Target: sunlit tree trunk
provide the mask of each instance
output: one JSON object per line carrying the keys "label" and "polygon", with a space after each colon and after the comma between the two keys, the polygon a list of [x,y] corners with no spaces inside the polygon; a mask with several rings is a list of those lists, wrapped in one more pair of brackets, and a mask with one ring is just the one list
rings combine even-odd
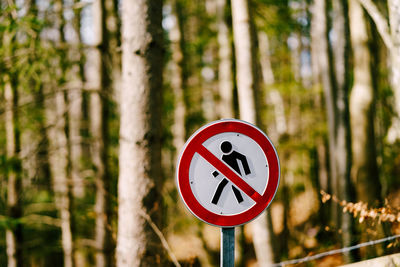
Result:
{"label": "sunlit tree trunk", "polygon": [[220,118],[233,118],[234,115],[233,110],[233,90],[232,57],[232,47],[230,37],[230,31],[226,19],[225,14],[227,7],[227,0],[218,0],[216,4],[217,6],[216,18],[217,30],[218,30],[217,37],[219,47],[218,48],[219,63],[218,68],[218,73],[219,93],[220,101],[218,106],[219,108],[219,114]]}
{"label": "sunlit tree trunk", "polygon": [[[265,32],[260,31],[258,35],[262,80],[264,85],[268,91],[266,101],[267,104],[272,105],[274,113],[274,125],[275,127],[272,131],[268,126],[269,131],[268,132],[269,137],[277,144],[282,136],[287,133],[287,121],[285,115],[285,109],[283,99],[279,91],[274,87],[275,79],[272,67],[271,61],[269,37]],[[263,225],[261,244],[265,247],[261,250],[269,250],[269,243],[274,244],[274,242],[276,237],[273,231],[271,214],[269,210],[266,210],[265,214],[262,215],[260,225]],[[272,254],[266,253],[265,258],[262,262],[273,262],[273,258],[271,259]],[[278,246],[274,246],[273,250],[276,255],[279,250]],[[285,180],[282,181],[282,186],[286,188]],[[287,241],[283,241],[283,247],[286,247]],[[286,230],[282,231],[286,233]]]}
{"label": "sunlit tree trunk", "polygon": [[95,183],[96,187],[95,208],[94,206],[96,216],[95,229],[96,263],[96,267],[103,267],[112,265],[111,237],[110,208],[110,176],[107,163],[108,153],[108,107],[107,100],[110,95],[111,84],[109,75],[110,71],[111,60],[109,55],[108,38],[106,27],[105,1],[99,0],[95,0],[92,6],[95,38],[93,47],[90,52],[89,63],[92,70],[88,73],[87,80],[90,88],[90,132],[92,139],[91,154],[93,163],[95,170]]}
{"label": "sunlit tree trunk", "polygon": [[[60,84],[54,83],[55,90],[51,98],[46,99],[46,116],[49,140],[49,159],[51,175],[53,179],[53,188],[55,195],[55,201],[61,222],[61,241],[63,250],[65,267],[74,267],[74,259],[73,254],[74,250],[71,217],[70,181],[68,174],[68,141],[66,133],[66,119],[67,109],[66,96],[63,90],[55,87]],[[59,33],[59,44],[61,48],[65,44],[64,29],[65,25],[63,2],[59,0],[54,3],[54,7],[57,17],[55,24]],[[60,76],[60,81],[64,83],[64,77],[66,70],[65,54],[61,49],[61,54],[58,60],[59,66],[61,70]]]}
{"label": "sunlit tree trunk", "polygon": [[393,143],[400,138],[400,33],[399,29],[400,21],[400,0],[388,0],[388,7],[389,21],[386,20],[372,0],[359,0],[359,1],[373,20],[382,39],[390,54],[391,82],[394,94],[394,107],[396,114],[392,119],[392,124],[388,131],[387,138],[389,143]]}
{"label": "sunlit tree trunk", "polygon": [[232,0],[231,4],[232,6],[232,19],[234,38],[236,60],[237,72],[237,82],[240,118],[251,123],[256,123],[256,114],[254,93],[256,89],[256,80],[254,66],[253,62],[254,58],[252,54],[252,43],[250,19],[248,0]]}
{"label": "sunlit tree trunk", "polygon": [[78,9],[74,11],[74,19],[72,23],[74,30],[74,38],[71,43],[72,48],[70,52],[70,59],[75,63],[71,68],[69,72],[71,83],[70,81],[71,87],[68,92],[68,108],[69,126],[68,124],[69,132],[69,142],[70,146],[69,150],[70,162],[70,167],[72,183],[72,192],[75,197],[84,197],[85,187],[84,182],[81,176],[82,146],[81,134],[82,112],[82,90],[84,77],[83,76],[83,59],[82,52],[80,47],[81,43],[80,32],[80,10]]}
{"label": "sunlit tree trunk", "polygon": [[354,82],[350,98],[350,110],[352,130],[352,141],[353,161],[351,173],[353,182],[356,186],[357,194],[357,199],[371,204],[372,203],[379,200],[381,195],[378,169],[376,159],[376,153],[373,118],[374,110],[374,93],[371,76],[371,69],[370,65],[371,57],[368,46],[368,37],[366,23],[362,8],[358,1],[352,0],[349,5],[351,28],[351,34],[353,50],[354,68]]}
{"label": "sunlit tree trunk", "polygon": [[11,228],[6,229],[7,263],[7,267],[13,267],[22,266],[22,228],[21,224],[16,222],[22,215],[21,206],[21,177],[20,173],[21,165],[19,160],[20,142],[18,120],[18,94],[17,90],[13,85],[10,75],[5,75],[4,81],[5,83],[4,93],[5,105],[5,121],[6,143],[6,155],[8,163],[7,176],[8,180],[7,185],[7,214],[10,220],[13,220]]}
{"label": "sunlit tree trunk", "polygon": [[[247,0],[232,0],[232,15],[234,39],[237,71],[237,79],[239,106],[240,118],[251,123],[256,124],[259,120],[256,111],[255,94],[257,90],[257,71],[254,67],[258,65],[254,61],[256,58],[254,52],[254,38],[252,30],[251,19],[249,8],[249,4]],[[252,222],[253,236],[254,245],[258,262],[260,266],[269,266],[273,261],[273,251],[270,242],[270,235],[265,213],[263,215]]]}
{"label": "sunlit tree trunk", "polygon": [[184,91],[187,85],[187,77],[185,51],[184,52],[185,43],[185,39],[183,27],[183,14],[184,10],[181,0],[175,0],[173,4],[173,13],[175,17],[175,23],[173,27],[170,31],[171,46],[172,54],[172,64],[171,83],[175,99],[174,104],[175,104],[174,111],[174,123],[172,127],[173,139],[173,143],[177,153],[181,151],[185,142],[186,133],[185,126],[185,121],[186,109],[184,95]]}
{"label": "sunlit tree trunk", "polygon": [[391,53],[391,68],[392,72],[391,83],[393,88],[394,96],[395,101],[394,106],[396,113],[396,117],[392,119],[392,125],[388,133],[388,138],[389,142],[393,143],[395,141],[400,139],[400,33],[399,29],[400,25],[400,0],[388,0],[389,21],[390,27],[391,32],[390,32],[392,40],[393,45]]}
{"label": "sunlit tree trunk", "polygon": [[73,267],[73,243],[71,225],[70,200],[67,172],[68,159],[67,142],[67,138],[65,134],[65,119],[66,105],[63,92],[58,91],[55,95],[54,99],[46,101],[46,115],[49,127],[50,150],[49,157],[51,174],[53,178],[53,185],[55,196],[55,202],[58,209],[61,222],[62,247],[64,254],[64,267]]}
{"label": "sunlit tree trunk", "polygon": [[[319,80],[323,88],[324,92],[328,125],[329,160],[329,174],[331,189],[333,194],[337,195],[337,173],[335,161],[336,149],[335,145],[336,141],[335,135],[336,123],[335,101],[336,97],[335,83],[334,78],[333,71],[332,56],[330,52],[328,41],[328,34],[327,11],[326,0],[315,0],[311,8],[312,15],[311,28],[311,32],[313,55],[313,65],[318,67]],[[332,204],[332,219],[336,221],[338,214],[337,207]]]}
{"label": "sunlit tree trunk", "polygon": [[[4,94],[4,109],[5,135],[6,141],[5,154],[8,168],[6,169],[7,186],[6,214],[12,222],[11,227],[6,229],[6,243],[7,267],[17,267],[22,266],[22,225],[16,221],[22,216],[21,196],[21,186],[22,188],[21,177],[20,148],[19,122],[18,107],[18,93],[15,74],[9,69],[3,74]],[[13,58],[13,43],[15,40],[7,30],[2,35],[3,48],[6,54],[10,59]],[[8,19],[13,20],[17,19],[16,13],[11,13]],[[10,0],[9,5],[14,3]],[[12,67],[12,62],[9,63]]]}
{"label": "sunlit tree trunk", "polygon": [[136,1],[123,1],[122,10],[122,75],[123,83],[120,103],[121,109],[118,196],[118,204],[117,266],[160,266],[164,264],[164,253],[159,240],[145,219],[151,219],[160,229],[162,216],[161,189],[163,185],[161,170],[161,139],[162,70],[163,48],[162,40],[163,31],[161,26],[162,12],[162,1],[158,0],[147,1],[143,0]]}
{"label": "sunlit tree trunk", "polygon": [[[333,49],[335,68],[336,86],[337,84],[336,93],[335,106],[336,118],[335,141],[335,147],[336,151],[334,160],[336,169],[337,179],[337,184],[333,185],[337,190],[338,197],[343,200],[350,201],[354,200],[352,192],[352,185],[350,181],[351,157],[351,146],[350,137],[351,139],[349,116],[349,70],[350,40],[347,0],[338,0],[333,3],[334,18],[333,25],[336,37],[336,42],[332,45]],[[342,243],[345,248],[353,244],[353,220],[351,214],[338,211],[342,233]],[[346,262],[352,262],[352,254],[346,252],[344,255]]]}
{"label": "sunlit tree trunk", "polygon": [[270,57],[270,50],[269,39],[268,35],[264,32],[259,32],[258,37],[259,42],[260,58],[262,71],[261,71],[263,83],[267,88],[268,92],[266,102],[273,106],[275,123],[275,130],[268,134],[274,141],[278,142],[279,138],[287,132],[287,126],[285,114],[285,109],[282,97],[279,91],[274,87],[275,79],[274,74],[272,68]]}

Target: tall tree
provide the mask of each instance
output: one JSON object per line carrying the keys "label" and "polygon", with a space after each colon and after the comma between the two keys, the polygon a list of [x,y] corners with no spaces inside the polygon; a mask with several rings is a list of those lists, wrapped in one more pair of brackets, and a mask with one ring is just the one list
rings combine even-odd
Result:
{"label": "tall tree", "polygon": [[[5,129],[6,145],[5,150],[8,168],[6,169],[7,181],[7,189],[6,212],[9,218],[11,227],[6,230],[6,239],[7,267],[13,267],[22,266],[22,226],[17,220],[22,216],[21,189],[22,185],[21,178],[20,145],[19,123],[18,104],[18,94],[16,74],[12,70],[13,63],[12,59],[15,52],[14,47],[15,38],[11,27],[3,33],[2,39],[5,50],[5,55],[10,61],[6,66],[7,73],[3,75],[4,93]],[[9,9],[7,15],[11,25],[18,19],[16,11],[12,5],[13,1],[9,1]]]}
{"label": "tall tree", "polygon": [[255,99],[254,95],[257,88],[257,80],[255,66],[253,60],[255,60],[253,53],[254,52],[253,45],[252,29],[249,10],[249,4],[247,0],[234,0],[231,2],[232,8],[232,18],[234,38],[235,51],[237,71],[237,82],[240,118],[247,121],[255,124],[257,121]]}
{"label": "tall tree", "polygon": [[[251,123],[256,124],[260,122],[260,117],[257,113],[256,104],[256,100],[255,96],[258,89],[258,80],[256,67],[257,65],[254,44],[255,39],[251,17],[249,4],[247,0],[232,0],[232,18],[234,39],[237,71],[237,81],[239,104],[239,108],[240,118]],[[264,214],[253,222],[253,240],[257,258],[260,266],[268,266],[274,261],[273,252],[270,241],[270,235],[266,215]]]}
{"label": "tall tree", "polygon": [[233,84],[232,61],[232,48],[230,36],[230,31],[225,14],[227,9],[227,0],[218,0],[216,4],[217,5],[216,20],[217,28],[218,32],[217,37],[219,47],[218,48],[219,63],[218,68],[218,74],[219,90],[220,102],[218,106],[220,110],[219,111],[219,116],[222,118],[231,118],[234,116],[233,107]]}
{"label": "tall tree", "polygon": [[106,16],[105,1],[97,0],[93,4],[93,22],[95,38],[90,58],[91,62],[92,72],[86,77],[90,85],[90,132],[92,139],[91,154],[95,171],[96,196],[95,202],[96,224],[95,229],[96,267],[112,266],[111,230],[110,191],[111,179],[107,162],[108,158],[108,138],[109,134],[108,123],[108,98],[111,94],[111,79],[110,74],[111,58],[108,43],[108,32],[106,26]]}
{"label": "tall tree", "polygon": [[[71,47],[69,50],[69,58],[73,64],[68,72],[71,86],[68,91],[68,124],[70,168],[71,172],[71,178],[73,182],[72,189],[73,195],[77,197],[84,197],[85,187],[84,182],[81,176],[82,147],[81,126],[83,117],[82,108],[82,91],[84,79],[83,68],[84,63],[82,50],[81,47],[80,25],[81,13],[80,15],[81,9],[75,7],[74,13],[74,17],[71,24],[74,31],[73,38],[70,43]],[[78,0],[74,0],[74,4],[76,4]]]}
{"label": "tall tree", "polygon": [[[328,41],[328,8],[325,0],[315,0],[312,12],[313,16],[311,30],[314,63],[319,68],[318,72],[321,83],[324,90],[328,121],[328,127],[330,180],[330,187],[333,194],[345,200],[352,200],[351,191],[350,174],[351,158],[350,135],[348,94],[349,88],[349,65],[348,61],[349,49],[349,27],[346,1],[336,1],[333,6],[335,15],[334,28],[336,39],[332,49]],[[352,218],[347,214],[341,215],[338,205],[332,205],[332,219],[339,223],[343,232],[342,238],[342,242],[344,246],[350,245],[352,241]],[[350,261],[350,255],[346,255],[347,261]]]}
{"label": "tall tree", "polygon": [[119,205],[118,212],[117,267],[128,266],[153,266],[163,264],[164,260],[163,253],[156,235],[145,219],[150,220],[160,228],[162,216],[161,189],[163,185],[161,170],[161,123],[163,38],[163,31],[161,26],[162,14],[162,0],[141,0],[137,1],[122,1],[122,77],[123,83],[120,104],[121,108],[119,165],[118,199]]}
{"label": "tall tree", "polygon": [[[47,95],[52,93],[52,98],[47,98],[45,103],[46,111],[46,117],[49,139],[49,159],[51,175],[53,180],[53,188],[55,196],[55,201],[61,222],[61,240],[64,258],[64,267],[74,267],[74,249],[71,218],[71,210],[70,179],[68,171],[68,139],[66,133],[67,120],[66,122],[67,106],[65,91],[57,87],[65,84],[66,63],[65,48],[65,38],[64,34],[65,20],[63,15],[64,7],[62,0],[57,0],[54,5],[54,10],[56,15],[55,26],[59,34],[58,44],[60,56],[57,60],[58,66],[55,67],[60,70],[58,83],[53,81],[50,85],[54,88],[48,87]],[[50,92],[50,88],[55,91]]]}
{"label": "tall tree", "polygon": [[21,166],[19,157],[20,147],[20,141],[18,119],[18,94],[16,84],[12,83],[10,75],[5,75],[5,86],[4,90],[5,106],[5,119],[6,141],[6,155],[8,163],[7,176],[8,180],[7,187],[7,214],[11,222],[11,228],[6,230],[7,257],[8,261],[8,267],[13,267],[22,266],[22,225],[16,221],[22,216],[21,203]]}
{"label": "tall tree", "polygon": [[372,0],[360,0],[359,1],[373,20],[382,39],[390,54],[391,82],[394,95],[394,109],[396,113],[392,120],[392,124],[388,132],[388,142],[393,143],[400,138],[400,65],[400,31],[398,30],[400,23],[400,4],[398,0],[387,0],[389,19],[387,21]]}
{"label": "tall tree", "polygon": [[175,22],[172,29],[170,31],[170,35],[172,55],[173,67],[171,79],[171,83],[173,90],[175,100],[174,117],[174,123],[172,127],[173,141],[174,146],[177,152],[175,156],[181,151],[185,142],[186,133],[185,128],[185,122],[186,108],[184,96],[187,85],[187,73],[185,45],[184,16],[183,12],[184,12],[183,4],[181,0],[174,0],[172,4],[173,6],[173,13],[175,18]]}
{"label": "tall tree", "polygon": [[[334,98],[335,100],[334,81],[332,66],[332,56],[329,49],[328,40],[328,29],[326,0],[315,0],[311,8],[312,15],[311,30],[313,56],[313,65],[318,66],[318,70],[317,74],[324,91],[328,124],[329,155],[329,167],[332,192],[337,195],[336,184],[337,184],[336,177],[337,177],[335,163],[335,105]],[[337,211],[335,206],[333,209],[333,218],[337,218]]]}
{"label": "tall tree", "polygon": [[375,142],[373,117],[374,115],[374,100],[375,96],[372,82],[371,63],[371,57],[368,45],[369,40],[366,21],[363,10],[360,4],[357,0],[350,0],[349,10],[351,26],[351,38],[353,50],[354,68],[354,82],[350,99],[350,110],[352,130],[352,148],[353,154],[352,175],[352,179],[356,187],[358,200],[366,202],[370,204],[381,198],[379,175],[376,159],[377,158]]}
{"label": "tall tree", "polygon": [[[349,18],[348,13],[347,0],[341,0],[333,2],[333,9],[335,16],[333,27],[336,37],[336,41],[333,48],[336,92],[334,101],[335,105],[335,157],[330,160],[335,160],[335,165],[337,177],[336,180],[337,184],[331,185],[337,188],[337,193],[340,199],[353,202],[354,198],[352,192],[352,185],[350,181],[351,155],[351,146],[350,137],[351,139],[349,116],[349,75],[349,56],[350,52],[349,27]],[[351,214],[338,212],[342,233],[342,245],[345,247],[352,245],[353,240],[353,220]],[[346,262],[352,262],[352,255],[348,253],[344,253]]]}

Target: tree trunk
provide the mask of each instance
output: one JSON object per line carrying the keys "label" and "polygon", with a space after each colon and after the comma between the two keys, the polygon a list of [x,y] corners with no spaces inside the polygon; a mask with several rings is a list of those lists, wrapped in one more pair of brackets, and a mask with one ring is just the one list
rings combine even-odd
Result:
{"label": "tree trunk", "polygon": [[[337,184],[332,186],[337,187],[337,191],[338,197],[342,200],[351,201],[355,200],[352,194],[352,187],[350,179],[351,159],[351,146],[350,137],[351,139],[349,116],[349,103],[348,99],[349,93],[349,45],[349,22],[348,15],[347,0],[342,0],[333,2],[334,14],[335,12],[334,28],[336,35],[336,42],[333,46],[336,79],[337,89],[335,102],[336,114],[335,145],[336,153],[334,158],[337,177]],[[353,244],[353,220],[351,214],[338,211],[342,233],[342,246],[347,247]],[[345,262],[353,262],[353,255],[350,253],[344,253]]]}
{"label": "tree trunk", "polygon": [[220,99],[219,108],[219,114],[220,118],[234,118],[233,105],[233,90],[232,57],[232,49],[230,37],[230,31],[228,25],[226,21],[225,13],[227,5],[227,0],[218,0],[216,4],[217,6],[216,18],[217,30],[218,30],[217,37],[219,47],[218,48],[219,63],[218,67],[219,95]]}
{"label": "tree trunk", "polygon": [[118,212],[117,267],[128,266],[152,266],[163,265],[165,260],[164,254],[159,240],[154,232],[146,222],[146,218],[150,218],[160,229],[162,217],[161,189],[163,185],[161,170],[161,123],[163,46],[162,41],[163,30],[161,26],[162,14],[162,0],[140,1],[123,1],[122,12],[122,74],[123,84],[121,94],[120,142],[118,196],[119,207]]}
{"label": "tree trunk", "polygon": [[[315,0],[312,9],[311,33],[313,54],[313,64],[318,66],[319,81],[320,81],[324,91],[328,124],[329,161],[329,174],[332,193],[337,195],[337,173],[335,161],[335,145],[336,140],[335,136],[336,122],[336,115],[335,106],[336,92],[333,71],[332,56],[329,48],[328,39],[328,29],[326,0]],[[332,220],[336,220],[338,217],[337,205],[332,205],[331,216],[332,214]]]}
{"label": "tree trunk", "polygon": [[[257,89],[257,71],[254,67],[258,65],[255,61],[254,37],[252,29],[251,18],[249,10],[249,4],[247,0],[232,0],[232,15],[234,39],[237,71],[237,79],[239,106],[240,118],[251,123],[256,124],[259,120],[259,116],[256,109],[255,96]],[[269,266],[273,261],[273,251],[270,242],[269,230],[266,218],[267,214],[263,214],[252,222],[253,236],[254,245],[258,262],[260,266]]]}
{"label": "tree trunk", "polygon": [[17,90],[13,85],[10,75],[5,75],[5,86],[4,90],[5,106],[5,121],[6,143],[6,156],[10,166],[7,170],[7,176],[8,180],[7,185],[7,215],[12,222],[12,227],[6,229],[7,262],[7,267],[13,267],[22,266],[22,225],[16,221],[22,216],[21,205],[21,177],[20,173],[21,165],[19,160],[20,142],[18,120],[18,94]]}
{"label": "tree trunk", "polygon": [[[58,88],[59,84],[54,83],[53,85],[56,89],[52,99],[46,99],[46,116],[49,139],[49,159],[51,175],[53,179],[53,188],[55,195],[55,201],[59,214],[61,222],[61,240],[64,256],[64,267],[74,267],[74,262],[73,252],[74,253],[72,228],[71,223],[71,207],[70,190],[69,186],[70,182],[70,177],[68,177],[68,141],[66,133],[66,119],[67,109],[66,96],[64,91]],[[64,82],[66,70],[66,57],[64,51],[62,50],[65,43],[64,31],[65,21],[63,14],[64,9],[62,0],[57,0],[54,4],[54,10],[57,15],[55,25],[59,33],[59,37],[60,57],[58,60],[59,64],[57,67],[61,69],[60,77],[60,81]]]}
{"label": "tree trunk", "polygon": [[[83,76],[83,61],[82,52],[80,47],[81,43],[80,32],[80,9],[74,10],[74,22],[73,20],[74,34],[75,38],[72,42],[72,48],[70,52],[71,56],[70,57],[74,64],[69,72],[71,81],[72,88],[69,89],[68,94],[68,101],[69,135],[70,166],[72,183],[72,191],[74,196],[82,198],[85,192],[85,185],[82,177],[81,176],[82,147],[81,132],[81,125],[83,116],[82,111],[82,90],[84,77]],[[77,1],[78,0],[74,0],[76,5]]]}
{"label": "tree trunk", "polygon": [[351,34],[353,50],[354,66],[354,82],[350,98],[350,110],[352,130],[352,141],[353,161],[351,173],[353,182],[356,186],[357,195],[357,199],[371,204],[381,199],[381,189],[377,164],[376,159],[376,153],[374,133],[373,115],[374,111],[374,92],[371,77],[371,71],[370,64],[371,58],[368,46],[368,37],[365,19],[362,8],[358,1],[352,0],[349,6],[349,14],[351,25]]}
{"label": "tree trunk", "polygon": [[392,124],[388,132],[388,140],[391,144],[400,139],[400,31],[398,30],[400,26],[400,0],[388,0],[389,21],[391,33],[392,43],[393,45],[391,53],[391,84],[393,89],[395,105],[394,108],[396,112],[396,116],[392,119]]}
{"label": "tree trunk", "polygon": [[173,139],[173,143],[176,150],[175,159],[177,158],[177,153],[180,153],[184,145],[186,136],[185,125],[185,121],[186,109],[184,97],[184,91],[187,86],[186,57],[184,49],[185,39],[183,27],[183,8],[180,0],[175,0],[173,8],[174,15],[176,19],[174,26],[170,31],[171,46],[172,54],[172,63],[173,65],[171,77],[171,83],[175,99],[174,104],[175,104],[174,111],[174,123],[172,127]]}
{"label": "tree trunk", "polygon": [[51,174],[53,178],[53,185],[55,196],[55,203],[58,209],[61,222],[61,232],[62,246],[64,254],[64,267],[70,267],[74,266],[73,255],[73,243],[71,225],[70,200],[67,171],[68,160],[67,139],[65,132],[65,121],[66,105],[63,91],[57,91],[55,94],[54,99],[47,99],[46,108],[46,117],[48,126],[49,142],[49,146],[50,150],[49,157]]}
{"label": "tree trunk", "polygon": [[234,38],[237,73],[237,82],[240,118],[254,124],[256,123],[256,118],[255,99],[254,95],[256,88],[256,80],[254,66],[253,62],[254,58],[252,52],[253,51],[252,44],[250,18],[248,0],[232,0],[231,4],[232,6],[232,18]]}
{"label": "tree trunk", "polygon": [[388,131],[387,138],[389,143],[393,143],[399,139],[400,139],[400,69],[400,33],[398,30],[400,23],[400,2],[397,0],[388,0],[389,25],[388,27],[388,22],[385,18],[379,11],[373,1],[369,0],[359,0],[359,1],[373,20],[382,39],[389,51],[391,63],[391,83],[394,94],[394,108],[397,114],[392,119],[392,124]]}
{"label": "tree trunk", "polygon": [[94,206],[96,216],[95,229],[96,265],[98,267],[112,266],[113,259],[112,255],[110,226],[111,228],[110,215],[110,176],[107,163],[108,155],[108,107],[107,100],[111,93],[111,83],[109,73],[112,73],[108,67],[111,63],[108,42],[108,33],[106,27],[105,1],[97,0],[93,2],[94,32],[96,37],[94,43],[90,56],[91,71],[87,77],[87,80],[90,86],[90,131],[92,139],[91,155],[95,171],[95,183],[96,187],[95,208]]}

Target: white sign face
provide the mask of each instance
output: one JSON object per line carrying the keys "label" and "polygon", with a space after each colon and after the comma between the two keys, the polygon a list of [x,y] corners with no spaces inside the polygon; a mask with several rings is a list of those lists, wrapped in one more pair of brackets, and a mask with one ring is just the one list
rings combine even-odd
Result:
{"label": "white sign face", "polygon": [[243,224],[257,217],[271,202],[276,192],[279,183],[280,169],[278,156],[274,147],[266,135],[254,125],[238,120],[221,120],[206,125],[193,134],[186,143],[177,166],[177,185],[182,199],[189,210],[200,219],[213,225],[225,227],[230,227]]}
{"label": "white sign face", "polygon": [[[210,211],[217,214],[232,215],[242,213],[257,203],[231,182],[229,178],[224,176],[212,165],[197,153],[196,153],[193,158],[189,171],[190,183],[194,195],[201,205]],[[204,142],[203,145],[206,148],[219,159],[224,162],[244,180],[250,186],[261,195],[264,193],[268,182],[268,162],[260,146],[253,140],[244,134],[232,132],[226,132],[215,135]],[[223,153],[222,149],[224,144],[229,148],[230,143],[232,148]]]}

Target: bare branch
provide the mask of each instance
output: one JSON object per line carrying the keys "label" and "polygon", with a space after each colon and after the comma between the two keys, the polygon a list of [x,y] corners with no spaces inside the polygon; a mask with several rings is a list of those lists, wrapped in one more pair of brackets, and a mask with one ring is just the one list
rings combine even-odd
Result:
{"label": "bare branch", "polygon": [[156,224],[152,221],[149,215],[143,211],[141,211],[141,214],[143,217],[149,224],[153,230],[157,235],[159,237],[162,244],[168,253],[171,259],[176,267],[181,267],[181,266],[176,257],[169,246],[169,245],[166,239],[163,234],[159,229]]}
{"label": "bare branch", "polygon": [[393,41],[391,37],[388,22],[378,9],[376,5],[370,0],[358,0],[367,12],[372,19],[376,25],[378,31],[382,39],[389,51],[392,51],[394,47]]}

